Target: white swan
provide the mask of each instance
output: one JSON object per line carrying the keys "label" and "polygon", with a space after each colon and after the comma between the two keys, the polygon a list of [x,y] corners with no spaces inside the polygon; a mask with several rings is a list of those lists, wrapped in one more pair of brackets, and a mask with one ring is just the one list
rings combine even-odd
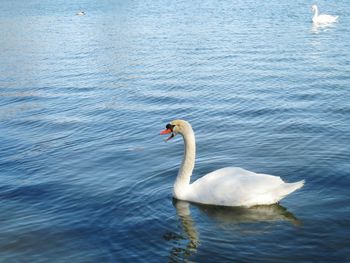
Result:
{"label": "white swan", "polygon": [[79,16],[84,16],[86,13],[84,11],[80,11],[75,14]]}
{"label": "white swan", "polygon": [[335,16],[323,14],[319,15],[318,11],[318,7],[316,5],[312,5],[312,10],[314,14],[313,18],[312,19],[313,22],[319,24],[324,24],[336,22],[338,18],[338,16]]}
{"label": "white swan", "polygon": [[304,180],[293,183],[286,183],[279,177],[266,174],[259,174],[236,167],[227,167],[212,172],[204,176],[190,184],[190,178],[194,169],[195,157],[195,136],[190,124],[183,120],[175,120],[166,125],[166,129],[159,134],[172,134],[165,140],[168,141],[176,135],[181,134],[184,141],[185,147],[183,160],[176,179],[173,190],[173,195],[176,199],[205,204],[228,206],[243,206],[250,207],[256,205],[266,205],[276,203],[287,195],[300,188],[304,185]]}

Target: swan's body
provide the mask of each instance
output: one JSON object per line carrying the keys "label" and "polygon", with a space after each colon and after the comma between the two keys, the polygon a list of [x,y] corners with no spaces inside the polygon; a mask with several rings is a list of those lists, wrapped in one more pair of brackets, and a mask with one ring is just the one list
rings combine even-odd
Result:
{"label": "swan's body", "polygon": [[287,195],[303,186],[304,180],[293,183],[286,183],[279,177],[266,174],[259,174],[236,167],[228,167],[217,170],[202,177],[190,184],[190,178],[194,169],[195,157],[195,138],[194,133],[190,124],[183,120],[176,120],[167,125],[167,129],[160,133],[165,134],[171,133],[171,135],[167,140],[171,139],[178,133],[182,135],[184,140],[185,146],[184,157],[175,182],[173,190],[173,195],[176,199],[205,204],[228,206],[244,206],[248,207],[256,205],[267,205],[276,203]]}
{"label": "swan's body", "polygon": [[338,16],[335,16],[323,14],[319,14],[318,9],[319,8],[315,5],[313,5],[312,8],[312,10],[314,14],[312,19],[313,23],[320,24],[324,24],[333,23],[337,21],[338,20]]}

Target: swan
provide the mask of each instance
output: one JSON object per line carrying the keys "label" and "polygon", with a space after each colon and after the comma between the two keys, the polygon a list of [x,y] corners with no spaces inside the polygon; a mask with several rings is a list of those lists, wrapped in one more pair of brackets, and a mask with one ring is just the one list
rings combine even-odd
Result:
{"label": "swan", "polygon": [[312,10],[314,14],[313,18],[312,19],[313,22],[319,24],[332,23],[337,21],[338,17],[339,16],[335,16],[323,14],[319,15],[318,12],[318,7],[316,5],[312,5]]}
{"label": "swan", "polygon": [[84,11],[80,11],[76,13],[76,15],[81,16],[85,15],[86,13]]}
{"label": "swan", "polygon": [[255,173],[238,167],[227,167],[212,172],[200,178],[192,183],[190,181],[195,162],[195,137],[194,132],[190,124],[184,120],[174,120],[166,125],[166,129],[160,132],[161,135],[170,134],[170,136],[164,141],[168,141],[173,138],[178,134],[182,135],[185,144],[183,160],[174,184],[173,191],[173,197],[180,200],[210,205],[231,206],[240,206],[249,207],[257,205],[268,205],[276,203],[289,194],[300,188],[304,185],[304,180],[292,183],[286,183],[279,177],[266,174]]}

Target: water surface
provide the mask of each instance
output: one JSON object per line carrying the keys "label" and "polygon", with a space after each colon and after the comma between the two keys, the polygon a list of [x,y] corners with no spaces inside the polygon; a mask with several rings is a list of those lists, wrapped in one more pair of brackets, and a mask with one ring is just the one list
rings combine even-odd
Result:
{"label": "water surface", "polygon": [[[340,22],[331,26],[315,28],[311,23],[310,1],[186,1],[75,1],[4,0],[0,9],[0,256],[2,262],[265,262],[350,262],[350,225],[349,190],[350,128],[350,5],[348,1],[317,1],[321,12],[340,15]],[[257,172],[277,175],[290,182],[306,179],[305,186],[276,205],[247,209],[205,206],[172,200],[171,190],[182,157],[183,145],[180,137],[165,144],[158,132],[175,117],[190,121],[196,133],[197,145],[197,161],[193,179],[225,166],[237,166]],[[86,11],[85,17],[74,15],[81,10]]]}

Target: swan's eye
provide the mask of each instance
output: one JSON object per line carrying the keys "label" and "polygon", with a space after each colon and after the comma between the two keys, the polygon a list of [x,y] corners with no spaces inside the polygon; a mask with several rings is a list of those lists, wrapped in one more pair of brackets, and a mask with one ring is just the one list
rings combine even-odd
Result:
{"label": "swan's eye", "polygon": [[171,133],[170,137],[169,137],[164,141],[167,141],[173,138],[176,134],[176,132],[174,132],[174,129],[176,126],[169,123],[169,124],[166,125],[166,129],[160,132],[161,135],[166,134],[167,134]]}

